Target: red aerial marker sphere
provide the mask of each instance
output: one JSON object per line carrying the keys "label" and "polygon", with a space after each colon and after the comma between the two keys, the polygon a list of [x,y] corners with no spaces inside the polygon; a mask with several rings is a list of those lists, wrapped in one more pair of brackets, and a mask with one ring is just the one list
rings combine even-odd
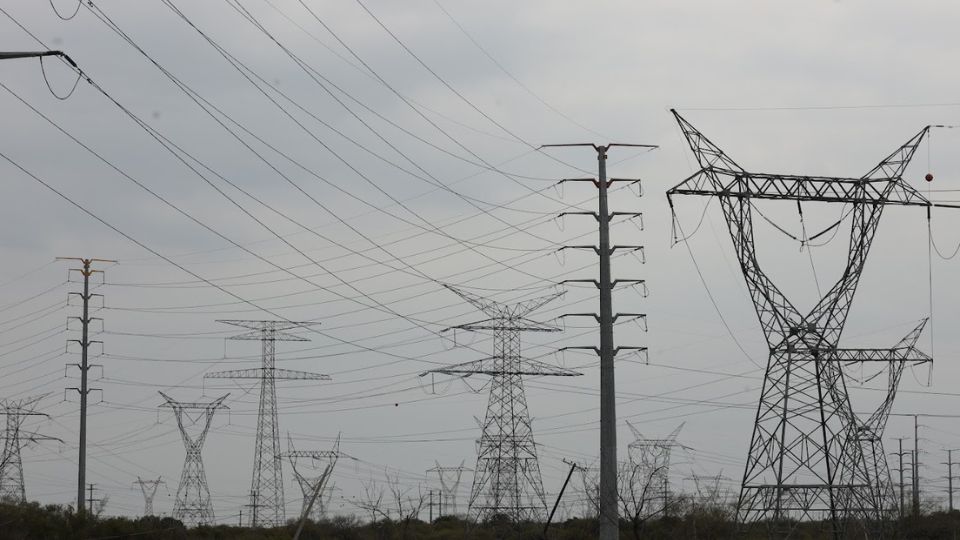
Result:
{"label": "red aerial marker sphere", "polygon": [[927,173],[925,176],[925,180],[930,183],[933,179],[934,178],[932,174],[931,173]]}

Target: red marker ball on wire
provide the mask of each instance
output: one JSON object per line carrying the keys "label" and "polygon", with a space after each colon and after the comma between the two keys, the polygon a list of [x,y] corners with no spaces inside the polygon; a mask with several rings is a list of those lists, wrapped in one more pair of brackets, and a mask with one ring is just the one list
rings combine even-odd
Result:
{"label": "red marker ball on wire", "polygon": [[925,176],[925,180],[930,183],[933,179],[934,178],[932,174],[931,173],[927,173]]}

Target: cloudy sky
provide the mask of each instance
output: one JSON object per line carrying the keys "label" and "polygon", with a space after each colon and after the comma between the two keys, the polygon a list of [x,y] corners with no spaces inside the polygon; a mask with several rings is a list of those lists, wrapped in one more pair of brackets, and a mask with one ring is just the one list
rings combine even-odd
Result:
{"label": "cloudy sky", "polygon": [[[229,394],[229,411],[217,415],[203,454],[218,521],[235,523],[249,488],[259,390],[250,381],[204,381],[204,373],[258,366],[259,344],[225,339],[237,332],[217,319],[285,319],[321,323],[299,332],[308,342],[277,343],[277,367],[330,374],[332,382],[278,382],[281,430],[303,448],[327,448],[340,433],[342,450],[358,459],[338,467],[333,512],[353,513],[364,482],[382,482],[385,469],[411,487],[432,482],[423,472],[437,464],[474,466],[477,420],[485,413],[486,380],[418,376],[421,372],[490,355],[491,336],[440,332],[484,316],[441,285],[451,284],[497,301],[514,302],[553,292],[559,280],[595,277],[595,256],[558,247],[595,241],[594,220],[557,213],[595,209],[595,193],[585,185],[554,186],[559,179],[594,175],[596,156],[590,148],[536,150],[541,144],[576,142],[657,144],[658,150],[615,149],[609,157],[612,176],[643,179],[642,197],[625,185],[610,195],[615,211],[643,211],[644,219],[619,221],[612,230],[615,243],[646,245],[646,262],[626,251],[615,258],[615,277],[647,279],[650,295],[626,286],[615,293],[616,310],[649,314],[649,332],[626,320],[616,328],[617,344],[649,346],[649,359],[623,355],[617,369],[620,453],[632,439],[626,420],[647,436],[661,437],[685,421],[671,475],[680,489],[691,489],[690,475],[721,474],[738,486],[766,358],[765,345],[717,206],[693,198],[676,201],[677,220],[690,240],[676,245],[664,191],[696,170],[669,110],[675,108],[748,170],[858,177],[927,124],[959,125],[957,7],[943,2],[650,2],[527,2],[246,0],[121,2],[52,0],[63,21],[46,2],[11,0],[0,11],[0,51],[63,49],[88,75],[70,92],[77,75],[55,59],[0,62],[0,176],[0,239],[5,264],[0,268],[0,393],[10,400],[45,393],[26,429],[65,440],[28,445],[23,454],[28,499],[67,504],[75,500],[78,419],[77,386],[75,331],[77,277],[57,255],[118,260],[103,266],[101,351],[89,419],[88,480],[109,496],[109,514],[136,515],[143,509],[136,476],[166,479],[154,509],[170,513],[184,453],[180,436],[157,391],[189,402]],[[920,343],[938,359],[934,371],[919,368],[906,374],[894,412],[951,415],[956,410],[958,266],[948,259],[960,240],[954,211],[937,209],[929,226],[923,209],[893,208],[885,212],[842,343],[876,348],[892,344],[932,312],[933,320]],[[526,357],[581,370],[582,378],[529,378],[526,386],[548,498],[559,490],[567,458],[593,464],[598,454],[598,366],[595,356],[556,350],[598,342],[589,320],[558,322],[560,314],[597,309],[595,289],[570,285],[565,295],[537,312],[536,319],[564,326],[563,334],[523,336]],[[802,225],[795,204],[767,204],[757,227],[760,260],[799,306],[812,306],[840,273],[850,222],[812,249],[791,238],[824,230],[841,216],[838,206],[806,205]],[[958,131],[941,127],[921,146],[904,179],[937,200],[950,201],[959,191]],[[960,446],[955,417],[922,418],[926,485],[939,497],[946,449]],[[850,372],[856,408],[867,411],[882,395],[882,380]],[[289,467],[284,471],[289,516],[300,504]],[[912,433],[912,419],[893,417],[887,439]],[[944,257],[928,249],[930,234]]]}

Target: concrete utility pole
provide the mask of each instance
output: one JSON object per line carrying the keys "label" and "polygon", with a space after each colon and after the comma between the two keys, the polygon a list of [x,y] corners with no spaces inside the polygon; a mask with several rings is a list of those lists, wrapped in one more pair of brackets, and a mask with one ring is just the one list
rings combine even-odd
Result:
{"label": "concrete utility pole", "polygon": [[614,146],[638,147],[654,149],[655,145],[617,144],[599,145],[587,143],[573,144],[551,144],[540,147],[590,146],[596,150],[598,159],[598,179],[592,180],[598,189],[599,197],[598,212],[594,215],[599,225],[599,246],[595,249],[600,259],[598,288],[600,295],[600,312],[597,318],[600,326],[600,423],[600,509],[599,540],[616,540],[619,536],[619,517],[617,483],[617,447],[614,357],[617,351],[614,347],[613,330],[612,290],[614,285],[611,276],[610,257],[613,251],[610,245],[609,226],[612,215],[608,208],[608,189],[613,180],[608,180],[606,171],[607,151]]}
{"label": "concrete utility pole", "polygon": [[93,508],[93,502],[101,502],[102,498],[97,499],[93,498],[93,493],[96,485],[92,483],[88,485],[89,497],[87,497],[87,502],[89,506],[88,511],[90,515],[94,515]]}
{"label": "concrete utility pole", "polygon": [[87,259],[76,257],[57,257],[57,260],[68,260],[79,261],[82,265],[82,269],[70,269],[80,272],[83,277],[83,293],[69,293],[80,295],[82,302],[82,315],[79,319],[81,323],[81,340],[72,340],[80,344],[81,352],[81,363],[75,365],[80,369],[81,383],[80,388],[68,388],[78,392],[80,399],[79,458],[78,463],[77,512],[83,514],[85,507],[86,461],[87,419],[88,394],[92,391],[101,390],[88,388],[88,371],[92,366],[88,364],[89,346],[93,343],[103,343],[99,341],[90,341],[89,336],[89,323],[96,318],[91,318],[89,314],[89,300],[95,295],[90,292],[90,277],[95,273],[103,274],[103,271],[90,268],[95,263],[117,263],[113,260],[91,258]]}
{"label": "concrete utility pole", "polygon": [[912,415],[914,419],[914,444],[913,473],[913,484],[914,488],[913,493],[913,514],[915,518],[920,518],[920,496],[919,473],[919,448],[918,443],[919,439],[918,434],[918,415],[914,415]]}
{"label": "concrete utility pole", "polygon": [[909,452],[904,452],[903,445],[904,437],[896,438],[898,442],[898,452],[892,454],[898,456],[899,462],[899,468],[897,469],[899,474],[899,510],[901,516],[905,515],[906,507],[905,509],[904,486],[904,462],[903,457]]}
{"label": "concrete utility pole", "polygon": [[948,483],[948,497],[949,511],[953,511],[954,507],[953,502],[953,482],[954,476],[952,472],[952,453],[953,449],[947,449],[948,457],[948,461],[942,464],[948,465],[948,473],[947,477]]}

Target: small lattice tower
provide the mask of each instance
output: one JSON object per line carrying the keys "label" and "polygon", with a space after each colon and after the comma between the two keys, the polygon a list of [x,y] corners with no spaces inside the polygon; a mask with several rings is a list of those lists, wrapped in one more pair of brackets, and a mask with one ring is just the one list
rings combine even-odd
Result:
{"label": "small lattice tower", "polygon": [[306,327],[319,323],[264,320],[221,320],[222,323],[248,328],[250,332],[234,336],[228,339],[261,341],[262,351],[262,364],[260,368],[224,371],[206,374],[204,378],[243,379],[260,380],[260,393],[251,488],[250,526],[276,527],[284,525],[286,520],[283,490],[282,467],[282,455],[280,447],[276,384],[276,379],[297,380],[331,380],[328,375],[275,368],[275,341],[308,341],[304,338],[284,331],[289,329]]}
{"label": "small lattice tower", "polygon": [[[186,454],[173,512],[173,517],[190,526],[214,524],[214,513],[202,458],[202,449],[216,410],[226,408],[223,404],[228,394],[210,402],[179,402],[160,392],[166,403],[160,406],[170,408],[174,413],[184,443]],[[201,425],[198,435],[191,435],[187,429],[190,425]],[[184,425],[184,416],[190,424]]]}
{"label": "small lattice tower", "polygon": [[159,485],[164,483],[161,478],[144,480],[138,476],[137,480],[133,483],[139,486],[144,498],[144,509],[143,516],[150,516],[154,515],[153,506],[153,501]]}
{"label": "small lattice tower", "polygon": [[526,319],[527,315],[563,294],[555,293],[510,305],[494,302],[447,285],[447,288],[490,317],[485,320],[453,327],[470,331],[492,331],[494,341],[494,353],[492,357],[425,372],[463,376],[475,374],[485,374],[491,377],[488,405],[479,440],[476,470],[470,497],[469,510],[472,519],[485,519],[492,516],[504,516],[517,521],[545,519],[546,502],[523,382],[523,376],[577,376],[577,372],[522,358],[520,332],[557,332],[559,328]]}
{"label": "small lattice tower", "polygon": [[[315,521],[319,521],[325,518],[328,503],[332,492],[331,477],[337,461],[340,457],[349,457],[339,451],[339,435],[332,450],[296,450],[288,433],[288,451],[284,455],[288,458],[296,480],[302,491],[303,501],[300,514],[301,518],[308,510],[310,499],[315,498],[309,517]],[[310,474],[310,470],[319,472],[319,474]]]}
{"label": "small lattice tower", "polygon": [[442,466],[438,463],[432,468],[425,472],[436,474],[441,487],[441,515],[458,515],[457,494],[463,472],[472,470],[464,466],[463,462],[458,466],[454,467],[448,466]]}
{"label": "small lattice tower", "polygon": [[[647,517],[659,514],[668,515],[670,508],[670,488],[669,473],[672,450],[679,445],[676,439],[684,424],[681,424],[665,438],[647,438],[634,426],[630,422],[626,423],[633,434],[634,439],[628,446],[629,466],[638,468],[638,474],[627,475],[630,479],[638,480],[645,485],[639,486],[630,486],[643,494],[646,500],[643,505],[643,515]],[[658,500],[660,504],[648,504]]]}
{"label": "small lattice tower", "polygon": [[32,440],[32,434],[24,434],[20,431],[27,416],[42,415],[34,410],[35,405],[44,395],[40,395],[16,400],[0,400],[0,413],[6,417],[6,425],[4,433],[4,445],[2,459],[0,463],[0,500],[21,503],[26,501],[24,479],[21,452],[26,440]]}

